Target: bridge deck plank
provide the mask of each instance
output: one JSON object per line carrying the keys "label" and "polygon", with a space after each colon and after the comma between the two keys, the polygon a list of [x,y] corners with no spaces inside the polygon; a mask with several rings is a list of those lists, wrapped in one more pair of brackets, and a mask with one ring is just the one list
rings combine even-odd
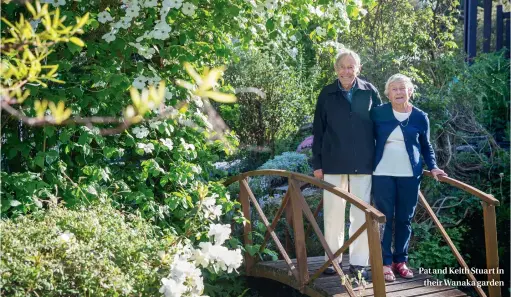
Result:
{"label": "bridge deck plank", "polygon": [[[413,269],[415,276],[413,279],[406,279],[398,277],[395,282],[386,284],[387,297],[410,297],[414,296],[427,297],[461,297],[467,295],[461,291],[451,287],[445,286],[434,286],[426,284],[426,280],[434,280],[431,275],[423,274],[419,274],[417,270]],[[306,286],[304,294],[314,297],[349,297],[341,283],[340,279],[337,275],[331,276],[323,274],[311,284]],[[260,262],[255,265],[252,276],[257,277],[264,277],[279,281],[292,287],[297,288],[298,284],[294,278],[290,273],[287,264],[282,260],[276,261]],[[370,282],[363,286],[353,283],[353,289],[358,296],[374,297],[373,286]],[[311,275],[324,264],[324,256],[317,257],[308,257],[308,270]],[[349,262],[348,255],[344,253],[341,267],[346,274],[349,275]],[[296,264],[296,259],[292,259],[292,263]]]}

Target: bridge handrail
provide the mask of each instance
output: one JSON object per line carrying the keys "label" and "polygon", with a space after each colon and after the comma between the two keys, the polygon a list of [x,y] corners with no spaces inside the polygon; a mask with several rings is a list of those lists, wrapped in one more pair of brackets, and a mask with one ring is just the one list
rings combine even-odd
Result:
{"label": "bridge handrail", "polygon": [[[493,195],[485,193],[480,190],[462,182],[452,178],[444,176],[438,176],[438,180],[453,186],[471,194],[475,196],[481,200],[491,205],[499,206],[500,204],[499,200],[496,199]],[[424,169],[423,174],[429,177],[433,177],[430,171]]]}
{"label": "bridge handrail", "polygon": [[374,207],[350,193],[339,188],[328,182],[303,174],[283,170],[269,169],[259,170],[249,171],[230,178],[223,183],[227,186],[233,183],[245,179],[246,177],[257,176],[261,176],[276,175],[293,179],[311,184],[328,191],[348,201],[363,211],[368,211],[372,217],[380,223],[385,223],[386,220],[384,215]]}

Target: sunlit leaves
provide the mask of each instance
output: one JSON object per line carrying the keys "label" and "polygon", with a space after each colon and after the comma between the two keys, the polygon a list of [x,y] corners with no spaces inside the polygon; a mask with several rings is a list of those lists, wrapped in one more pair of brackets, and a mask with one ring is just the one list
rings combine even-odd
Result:
{"label": "sunlit leaves", "polygon": [[192,77],[196,84],[196,85],[186,81],[178,79],[176,83],[182,87],[187,89],[193,94],[197,96],[205,98],[209,98],[218,102],[227,103],[231,103],[236,101],[236,97],[232,94],[228,94],[216,91],[213,90],[216,85],[218,80],[222,77],[225,67],[219,67],[211,69],[207,68],[206,67],[202,75],[199,75],[195,70],[191,64],[185,62],[184,65],[186,72]]}
{"label": "sunlit leaves", "polygon": [[133,123],[141,122],[142,118],[147,112],[160,106],[164,99],[166,90],[165,87],[165,83],[161,80],[157,89],[152,85],[147,89],[144,88],[141,93],[134,87],[130,87],[130,93],[133,104],[134,105],[130,105],[126,108],[124,113],[125,119]]}
{"label": "sunlit leaves", "polygon": [[52,52],[51,48],[56,44],[60,42],[71,42],[81,47],[84,47],[84,42],[73,35],[83,33],[82,27],[85,25],[89,17],[88,13],[81,17],[77,17],[75,25],[68,26],[64,25],[65,17],[61,17],[59,8],[52,12],[48,11],[48,4],[42,5],[37,1],[34,6],[27,0],[26,7],[30,14],[33,21],[41,22],[44,30],[36,32],[29,20],[22,14],[17,22],[13,23],[2,16],[2,21],[8,26],[8,34],[4,34],[1,39],[1,50],[2,62],[0,72],[2,83],[2,97],[13,99],[18,103],[22,103],[28,97],[29,93],[19,91],[28,82],[34,82],[46,87],[45,81],[50,81],[58,83],[63,82],[55,77],[59,65],[44,65],[43,61]]}

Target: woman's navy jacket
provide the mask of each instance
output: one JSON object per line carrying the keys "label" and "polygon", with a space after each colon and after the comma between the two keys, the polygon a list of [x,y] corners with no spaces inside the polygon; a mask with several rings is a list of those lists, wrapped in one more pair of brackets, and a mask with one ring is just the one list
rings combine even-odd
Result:
{"label": "woman's navy jacket", "polygon": [[396,127],[400,126],[403,133],[406,149],[409,156],[403,156],[403,159],[408,158],[411,164],[414,176],[417,177],[422,174],[422,167],[421,154],[429,170],[437,168],[435,155],[430,140],[430,131],[429,120],[427,114],[414,106],[408,120],[405,120],[402,124],[396,119],[393,113],[391,104],[387,103],[380,106],[373,108],[371,112],[371,116],[374,126],[374,132],[376,143],[374,163],[374,171],[382,158],[385,144],[389,136]]}

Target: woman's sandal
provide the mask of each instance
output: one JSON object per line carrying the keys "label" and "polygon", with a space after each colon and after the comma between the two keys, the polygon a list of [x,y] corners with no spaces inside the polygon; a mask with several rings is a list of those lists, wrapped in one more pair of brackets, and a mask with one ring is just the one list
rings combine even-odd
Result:
{"label": "woman's sandal", "polygon": [[407,267],[406,262],[402,262],[400,263],[393,263],[393,267],[392,265],[393,270],[403,278],[410,279],[414,277],[413,271]]}
{"label": "woman's sandal", "polygon": [[391,266],[389,264],[388,266],[384,266],[383,275],[384,273],[384,278],[386,282],[393,282],[397,279],[396,278],[394,274]]}

